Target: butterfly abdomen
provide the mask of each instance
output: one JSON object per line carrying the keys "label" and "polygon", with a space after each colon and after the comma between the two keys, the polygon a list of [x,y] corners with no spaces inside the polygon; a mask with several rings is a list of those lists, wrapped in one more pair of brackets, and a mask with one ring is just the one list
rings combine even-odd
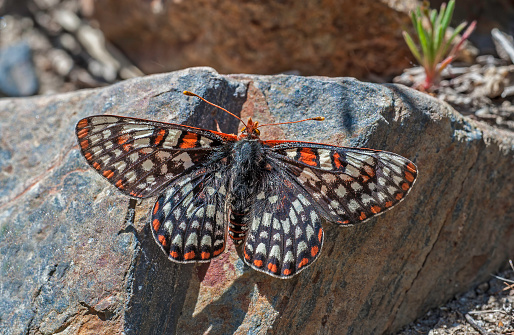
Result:
{"label": "butterfly abdomen", "polygon": [[265,154],[262,148],[261,142],[257,140],[242,139],[234,144],[232,152],[232,157],[233,165],[231,169],[230,201],[229,205],[231,210],[229,224],[229,234],[236,244],[242,243],[245,237],[248,227],[249,215],[262,179],[262,175],[266,164]]}

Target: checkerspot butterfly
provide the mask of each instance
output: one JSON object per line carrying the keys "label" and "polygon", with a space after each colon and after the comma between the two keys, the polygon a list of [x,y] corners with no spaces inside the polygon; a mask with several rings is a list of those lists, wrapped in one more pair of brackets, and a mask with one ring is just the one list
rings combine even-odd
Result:
{"label": "checkerspot butterfly", "polygon": [[[153,208],[151,227],[155,240],[170,260],[181,263],[209,261],[224,251],[227,233],[236,244],[243,244],[244,261],[254,269],[279,278],[288,278],[298,273],[314,262],[319,256],[323,242],[322,218],[340,225],[346,226],[362,222],[389,209],[402,200],[410,190],[417,176],[417,168],[411,161],[394,153],[369,149],[343,147],[309,142],[266,140],[259,139],[259,124],[249,119],[239,136],[182,125],[118,116],[103,115],[84,118],[77,123],[76,132],[81,151],[88,163],[123,193],[134,198],[159,196]],[[233,115],[226,110],[190,92],[183,93],[193,95]]]}

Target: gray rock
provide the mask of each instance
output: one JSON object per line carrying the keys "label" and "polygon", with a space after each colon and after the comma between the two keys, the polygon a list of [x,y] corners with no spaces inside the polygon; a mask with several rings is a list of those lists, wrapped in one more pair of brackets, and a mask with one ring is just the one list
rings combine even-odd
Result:
{"label": "gray rock", "polygon": [[[253,333],[259,334],[370,333],[393,332],[438,304],[488,278],[489,274],[500,268],[514,251],[513,183],[512,176],[514,136],[460,116],[446,104],[404,86],[370,84],[347,78],[281,76],[219,75],[209,68],[196,68],[172,73],[133,79],[109,87],[52,96],[0,100],[0,334],[51,333],[137,334],[210,333],[214,334]],[[266,123],[293,120],[322,115],[326,121],[261,128],[263,139],[293,139],[390,150],[413,160],[420,169],[417,182],[405,201],[383,215],[351,228],[342,228],[325,221],[325,244],[318,261],[290,280],[276,279],[246,267],[230,240],[226,251],[210,263],[196,266],[171,263],[154,242],[148,224],[154,199],[143,200],[137,208],[135,227],[123,224],[129,200],[89,167],[79,151],[74,131],[75,124],[83,117],[96,114],[116,114],[216,129],[216,120],[223,132],[237,133],[238,120],[180,92],[188,89],[238,114]]]}

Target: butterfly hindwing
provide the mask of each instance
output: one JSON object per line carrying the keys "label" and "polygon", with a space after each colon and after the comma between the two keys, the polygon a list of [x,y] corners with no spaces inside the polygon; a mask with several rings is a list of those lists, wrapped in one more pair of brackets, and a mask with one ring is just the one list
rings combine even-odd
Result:
{"label": "butterfly hindwing", "polygon": [[103,115],[87,117],[77,123],[76,132],[82,152],[88,163],[122,192],[133,197],[142,198],[148,197],[158,194],[173,180],[182,174],[193,169],[200,163],[204,162],[213,149],[223,144],[228,140],[235,141],[235,136],[209,131],[187,126],[118,116]]}
{"label": "butterfly hindwing", "polygon": [[328,220],[339,224],[350,225],[364,221],[387,210],[402,200],[410,190],[417,176],[416,166],[409,160],[399,155],[389,152],[368,149],[341,147],[305,142],[282,142],[272,146],[269,152],[270,158],[281,162],[281,167],[294,179],[298,181],[307,192],[317,203]]}
{"label": "butterfly hindwing", "polygon": [[205,262],[219,255],[225,248],[227,212],[226,195],[227,178],[222,164],[218,162],[217,166],[199,169],[174,181],[169,187],[158,199],[154,206],[152,214],[152,231],[156,241],[171,260],[182,263],[193,262]]}
{"label": "butterfly hindwing", "polygon": [[314,262],[320,254],[323,242],[323,232],[321,224],[321,218],[317,212],[314,204],[295,183],[290,182],[285,175],[273,168],[263,179],[262,190],[257,194],[250,215],[249,225],[244,246],[244,258],[246,263],[257,270],[278,278],[288,278],[296,274]]}

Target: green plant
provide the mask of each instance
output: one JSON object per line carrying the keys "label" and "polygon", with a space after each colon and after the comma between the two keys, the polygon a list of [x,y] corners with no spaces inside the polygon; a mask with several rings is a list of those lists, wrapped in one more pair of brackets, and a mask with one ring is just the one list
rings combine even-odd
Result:
{"label": "green plant", "polygon": [[421,49],[415,44],[411,36],[405,31],[403,31],[404,38],[410,50],[416,59],[425,71],[425,79],[421,86],[424,90],[429,90],[439,81],[441,72],[453,61],[458,53],[461,49],[464,42],[476,27],[476,21],[472,22],[463,33],[459,41],[452,46],[452,44],[457,36],[466,26],[466,22],[461,23],[448,38],[447,32],[453,13],[455,5],[455,0],[450,0],[447,7],[445,2],[440,7],[439,13],[434,9],[430,10],[427,0],[421,6],[411,13],[411,17]]}

